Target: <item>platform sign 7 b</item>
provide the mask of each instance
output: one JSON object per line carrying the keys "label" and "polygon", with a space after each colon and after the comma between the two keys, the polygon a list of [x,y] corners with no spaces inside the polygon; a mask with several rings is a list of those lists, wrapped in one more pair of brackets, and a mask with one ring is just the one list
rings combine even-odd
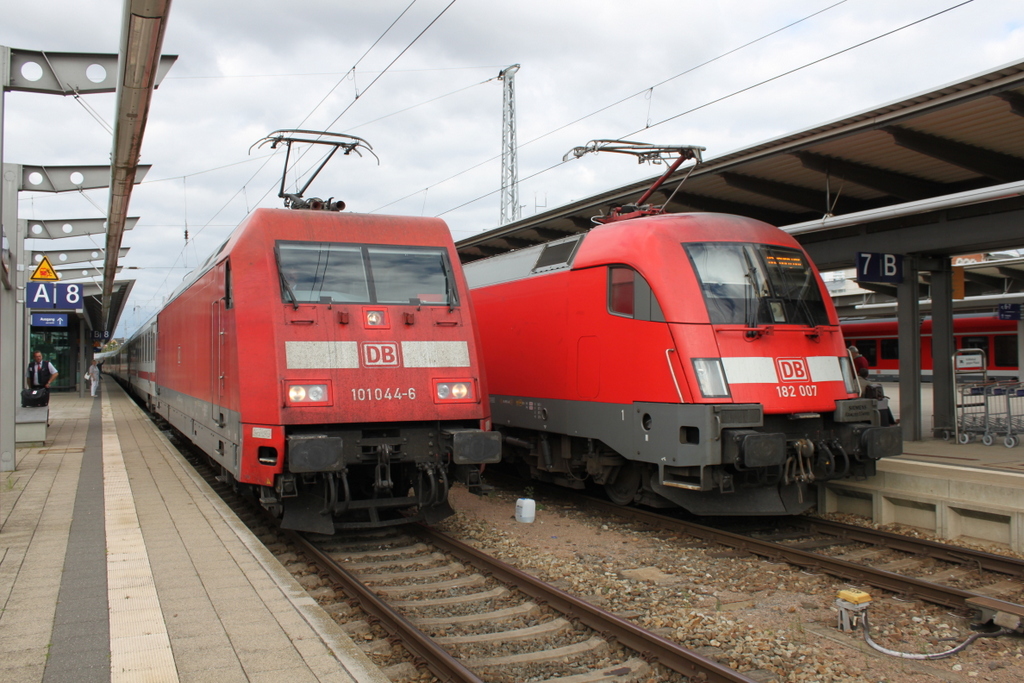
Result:
{"label": "platform sign 7 b", "polygon": [[857,252],[857,272],[856,281],[862,282],[900,284],[903,280],[903,254]]}

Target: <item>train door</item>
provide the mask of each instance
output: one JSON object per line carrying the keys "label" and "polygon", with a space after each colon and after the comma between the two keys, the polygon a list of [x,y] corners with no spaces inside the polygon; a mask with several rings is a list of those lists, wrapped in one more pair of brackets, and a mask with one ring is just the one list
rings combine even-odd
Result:
{"label": "train door", "polygon": [[210,378],[211,416],[214,423],[220,428],[224,428],[227,422],[224,405],[225,375],[225,308],[231,306],[230,293],[230,265],[227,260],[216,266],[214,281],[217,295],[211,300]]}

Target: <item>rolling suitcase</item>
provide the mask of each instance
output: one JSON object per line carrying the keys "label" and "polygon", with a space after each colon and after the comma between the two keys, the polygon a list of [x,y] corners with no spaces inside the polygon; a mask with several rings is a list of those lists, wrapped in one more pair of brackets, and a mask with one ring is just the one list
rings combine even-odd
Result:
{"label": "rolling suitcase", "polygon": [[49,395],[48,389],[44,387],[39,387],[35,388],[22,390],[22,407],[43,407],[48,405]]}

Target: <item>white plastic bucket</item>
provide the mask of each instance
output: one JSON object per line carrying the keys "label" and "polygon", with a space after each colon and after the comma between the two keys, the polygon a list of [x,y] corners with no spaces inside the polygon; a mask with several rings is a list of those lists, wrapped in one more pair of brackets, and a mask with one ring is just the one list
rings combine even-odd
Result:
{"label": "white plastic bucket", "polygon": [[521,498],[517,500],[516,507],[516,519],[518,522],[531,523],[535,520],[535,502],[533,499],[525,498]]}

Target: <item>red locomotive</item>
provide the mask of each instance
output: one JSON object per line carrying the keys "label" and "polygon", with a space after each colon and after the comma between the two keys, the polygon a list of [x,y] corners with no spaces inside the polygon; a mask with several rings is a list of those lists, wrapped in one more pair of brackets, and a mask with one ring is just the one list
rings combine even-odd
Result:
{"label": "red locomotive", "polygon": [[292,209],[256,209],[233,233],[226,243],[187,279],[159,313],[130,339],[105,370],[121,377],[147,404],[219,464],[227,478],[249,487],[264,506],[282,516],[282,527],[331,534],[338,528],[370,527],[422,519],[431,523],[453,512],[447,503],[450,464],[469,470],[500,458],[500,436],[491,431],[486,392],[478,361],[478,335],[466,285],[447,226],[442,220],[338,213],[339,203],[290,195]]}
{"label": "red locomotive", "polygon": [[[994,314],[967,314],[954,316],[954,340],[957,349],[979,349],[985,352],[987,376],[994,378],[1019,378],[1019,371],[1017,321],[1001,320]],[[877,377],[895,377],[899,371],[899,351],[897,335],[897,320],[893,318],[875,320],[847,321],[842,324],[843,333],[848,342],[855,345],[868,362],[871,374]],[[933,367],[932,350],[932,320],[926,317],[921,323],[921,346],[922,376],[931,377]]]}
{"label": "red locomotive", "polygon": [[719,214],[665,214],[640,205],[619,207],[589,232],[465,264],[480,328],[495,427],[504,434],[506,462],[517,462],[535,478],[580,489],[589,481],[603,486],[610,499],[620,504],[677,505],[703,515],[796,514],[816,502],[808,487],[817,480],[874,474],[876,459],[902,452],[900,427],[884,425],[874,400],[857,397],[857,384],[834,310],[821,278],[797,242],[783,231],[753,219]]}

